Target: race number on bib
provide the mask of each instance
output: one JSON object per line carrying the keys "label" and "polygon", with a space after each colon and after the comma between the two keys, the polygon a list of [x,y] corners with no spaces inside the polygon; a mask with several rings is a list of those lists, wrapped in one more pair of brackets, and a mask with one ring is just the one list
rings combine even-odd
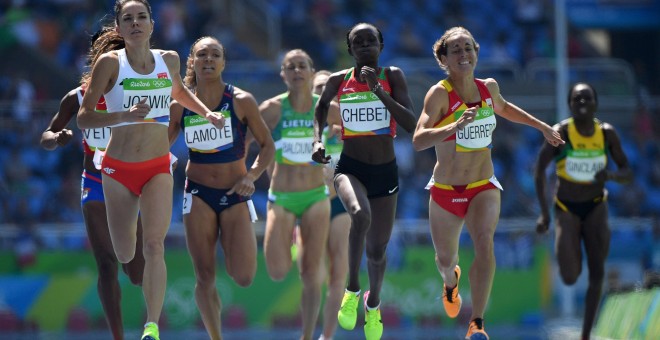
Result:
{"label": "race number on bib", "polygon": [[190,213],[192,205],[192,194],[190,193],[185,192],[184,194],[183,201],[182,214],[185,215]]}

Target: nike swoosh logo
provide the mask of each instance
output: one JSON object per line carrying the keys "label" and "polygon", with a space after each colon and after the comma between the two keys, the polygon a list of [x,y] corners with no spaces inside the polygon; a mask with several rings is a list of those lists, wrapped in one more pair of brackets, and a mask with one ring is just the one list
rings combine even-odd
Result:
{"label": "nike swoosh logo", "polygon": [[191,194],[197,194],[198,193],[198,189],[193,189],[192,191],[191,189]]}
{"label": "nike swoosh logo", "polygon": [[349,87],[351,88],[347,87],[344,87],[342,90],[343,92],[352,91],[355,89],[351,87]]}
{"label": "nike swoosh logo", "polygon": [[392,189],[387,191],[390,193],[390,194],[395,192],[397,190],[398,186],[396,186]]}

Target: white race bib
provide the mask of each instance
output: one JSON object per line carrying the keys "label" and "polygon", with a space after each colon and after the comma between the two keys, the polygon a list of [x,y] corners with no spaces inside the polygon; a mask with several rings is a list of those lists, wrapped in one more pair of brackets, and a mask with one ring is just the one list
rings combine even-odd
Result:
{"label": "white race bib", "polygon": [[146,98],[145,104],[149,105],[151,109],[149,113],[144,120],[146,122],[161,122],[166,120],[169,121],[170,107],[172,84],[171,79],[161,78],[127,78],[123,80],[123,86],[124,92],[122,108],[126,111]]}
{"label": "white race bib", "polygon": [[107,146],[110,137],[111,129],[110,127],[102,127],[104,128],[86,129],[82,129],[83,137],[84,139],[91,150],[99,149],[104,150]]}
{"label": "white race bib", "polygon": [[227,149],[232,147],[234,137],[232,131],[232,122],[230,112],[226,111],[222,111],[221,113],[225,119],[225,123],[222,129],[218,129],[205,118],[197,115],[193,116],[188,116],[184,118],[185,141],[187,146],[194,151],[211,151],[215,150],[219,151]]}
{"label": "white race bib", "polygon": [[93,163],[95,167],[97,170],[101,170],[102,166],[103,157],[105,156],[105,151],[97,148],[94,153],[93,159]]}
{"label": "white race bib", "polygon": [[604,150],[569,150],[565,162],[565,168],[566,174],[577,181],[584,182],[590,182],[594,181],[596,173],[606,167],[606,163],[607,159]]}
{"label": "white race bib", "polygon": [[[456,146],[469,150],[473,150],[484,149],[488,147],[492,144],[492,136],[496,126],[496,120],[493,108],[487,107],[485,108],[479,108],[473,122],[466,125],[463,129],[456,132]],[[463,113],[463,111],[454,112],[456,121]]]}
{"label": "white race bib", "polygon": [[183,202],[182,213],[184,215],[189,214],[191,210],[192,206],[192,194],[190,193],[184,192]]}
{"label": "white race bib", "polygon": [[284,163],[293,164],[312,164],[311,157],[313,149],[312,143],[313,141],[313,130],[304,128],[290,128],[286,129],[283,129],[281,139],[277,141],[276,149],[281,152],[281,156]]}
{"label": "white race bib", "polygon": [[390,120],[390,113],[380,99],[373,92],[360,92],[342,95],[340,99],[340,109],[345,135],[360,135],[389,134]]}

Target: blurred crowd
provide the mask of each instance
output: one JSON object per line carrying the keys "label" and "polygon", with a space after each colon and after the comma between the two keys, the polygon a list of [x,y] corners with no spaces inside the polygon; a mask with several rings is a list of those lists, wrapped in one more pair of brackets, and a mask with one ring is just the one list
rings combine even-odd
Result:
{"label": "blurred crowd", "polygon": [[[503,1],[451,0],[374,1],[370,0],[271,0],[260,2],[282,17],[282,50],[301,48],[307,50],[316,62],[317,69],[336,69],[350,66],[350,59],[346,52],[345,33],[354,23],[363,21],[375,23],[382,31],[386,47],[381,57],[383,64],[400,57],[432,58],[430,47],[446,28],[457,25],[469,27],[481,45],[480,59],[524,66],[530,59],[553,56],[553,28],[548,0],[507,0]],[[80,143],[73,143],[53,153],[39,148],[38,140],[57,108],[43,103],[58,101],[68,88],[55,95],[46,94],[42,85],[30,80],[20,69],[0,77],[0,223],[32,224],[37,223],[81,223],[79,188],[82,154]],[[49,58],[61,68],[80,74],[84,69],[90,35],[111,18],[112,2],[77,0],[14,0],[0,3],[0,49],[13,44],[30,47],[35,53]],[[263,58],[247,44],[238,39],[230,27],[232,1],[174,0],[152,2],[156,26],[153,39],[155,47],[175,50],[185,59],[193,41],[204,34],[218,37],[226,47],[228,60],[274,62]],[[650,105],[641,100],[636,112],[627,113],[634,119],[631,126],[619,130],[625,150],[636,175],[635,183],[625,186],[609,183],[611,215],[624,217],[649,216],[660,210],[660,146],[657,113]],[[493,152],[496,174],[503,185],[502,217],[536,217],[538,213],[532,168],[543,137],[533,129],[518,126],[499,119]],[[398,211],[398,219],[423,219],[427,217],[428,193],[423,188],[429,179],[435,159],[433,150],[415,153],[408,134],[402,133],[396,141],[401,187]],[[597,52],[581,41],[580,34],[570,34],[569,55],[576,58],[597,56]],[[255,200],[261,217],[265,217],[267,181],[261,178]],[[182,165],[176,170],[175,191],[182,192],[184,169]],[[187,158],[184,144],[180,140],[172,150],[183,162]],[[180,195],[175,193],[174,222],[180,222]],[[422,102],[413,104],[419,112]]]}

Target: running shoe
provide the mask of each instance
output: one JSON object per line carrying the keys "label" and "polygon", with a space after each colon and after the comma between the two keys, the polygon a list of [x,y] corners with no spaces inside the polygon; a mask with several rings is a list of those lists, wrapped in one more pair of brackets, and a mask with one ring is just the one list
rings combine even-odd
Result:
{"label": "running shoe", "polygon": [[159,340],[159,331],[158,326],[156,323],[152,322],[148,322],[145,326],[143,334],[141,338],[141,340]]}
{"label": "running shoe", "polygon": [[469,326],[468,331],[465,337],[466,340],[489,340],[488,334],[484,331],[483,322],[484,322],[482,318],[475,318],[470,322]]}
{"label": "running shoe", "polygon": [[298,226],[295,226],[293,230],[292,235],[291,252],[291,256],[292,260],[297,262],[298,258],[298,240],[300,231]]}
{"label": "running shoe", "polygon": [[373,310],[367,310],[367,299],[370,291],[366,291],[364,295],[365,320],[364,331],[366,340],[380,340],[382,336],[383,332],[383,326],[381,317],[380,308]]}
{"label": "running shoe", "polygon": [[445,311],[447,315],[451,318],[455,318],[459,313],[462,304],[462,300],[460,295],[458,291],[458,284],[461,274],[461,269],[457,264],[454,271],[456,276],[456,286],[452,288],[448,288],[443,283],[443,294],[442,298]]}
{"label": "running shoe", "polygon": [[340,309],[338,313],[338,322],[341,327],[347,330],[351,330],[355,327],[357,319],[357,312],[359,300],[359,293],[357,294],[349,291],[345,291],[342,301]]}

